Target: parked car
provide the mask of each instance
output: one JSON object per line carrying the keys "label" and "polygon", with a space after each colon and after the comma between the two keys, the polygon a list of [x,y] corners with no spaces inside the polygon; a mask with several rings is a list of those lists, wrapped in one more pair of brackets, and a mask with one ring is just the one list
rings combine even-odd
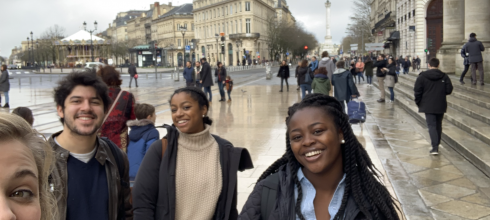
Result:
{"label": "parked car", "polygon": [[15,64],[10,64],[6,67],[9,69],[16,69],[19,67]]}
{"label": "parked car", "polygon": [[105,64],[98,62],[86,62],[84,68],[87,69],[93,69],[97,70],[99,66],[105,66]]}

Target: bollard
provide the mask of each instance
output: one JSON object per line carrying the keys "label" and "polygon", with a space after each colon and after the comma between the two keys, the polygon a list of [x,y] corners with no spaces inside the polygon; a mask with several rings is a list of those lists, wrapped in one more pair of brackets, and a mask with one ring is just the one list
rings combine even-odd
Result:
{"label": "bollard", "polygon": [[31,85],[32,84],[31,77],[29,77],[29,84]]}
{"label": "bollard", "polygon": [[50,73],[52,73],[52,68],[48,68],[50,69]]}
{"label": "bollard", "polygon": [[19,88],[21,85],[21,80],[22,79],[18,78]]}
{"label": "bollard", "polygon": [[148,79],[148,73],[146,73],[146,79]]}
{"label": "bollard", "polygon": [[61,74],[63,72],[63,68],[61,66]]}

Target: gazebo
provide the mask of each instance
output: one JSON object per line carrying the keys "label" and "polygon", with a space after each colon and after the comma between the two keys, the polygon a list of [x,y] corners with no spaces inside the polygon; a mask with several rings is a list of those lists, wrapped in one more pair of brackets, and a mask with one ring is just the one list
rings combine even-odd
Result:
{"label": "gazebo", "polygon": [[111,42],[102,38],[92,35],[88,32],[84,30],[80,30],[74,34],[61,40],[53,42],[58,47],[58,51],[64,62],[70,67],[72,67],[80,64],[82,65],[87,62],[91,62],[91,46],[93,43],[93,55],[95,58],[95,62],[100,62],[104,57],[108,57],[108,54],[104,54],[103,46],[109,46]]}

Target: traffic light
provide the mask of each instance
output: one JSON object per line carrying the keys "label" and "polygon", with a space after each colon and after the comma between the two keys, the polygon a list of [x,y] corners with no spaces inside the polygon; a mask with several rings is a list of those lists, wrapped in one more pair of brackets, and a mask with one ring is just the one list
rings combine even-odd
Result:
{"label": "traffic light", "polygon": [[225,54],[225,44],[221,44],[221,53],[224,54]]}
{"label": "traffic light", "polygon": [[424,52],[427,53],[428,51],[428,49],[425,49]]}
{"label": "traffic light", "polygon": [[307,50],[308,50],[308,46],[305,46],[304,49]]}

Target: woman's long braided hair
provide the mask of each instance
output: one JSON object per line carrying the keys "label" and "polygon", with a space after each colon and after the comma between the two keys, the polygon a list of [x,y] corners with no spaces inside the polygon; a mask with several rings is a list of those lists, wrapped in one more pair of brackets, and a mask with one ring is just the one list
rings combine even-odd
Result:
{"label": "woman's long braided hair", "polygon": [[[341,148],[343,163],[343,168],[346,175],[345,182],[346,184],[344,196],[339,210],[334,219],[338,220],[343,219],[347,203],[349,197],[352,196],[360,211],[369,219],[380,219],[381,215],[388,219],[399,219],[397,212],[400,208],[395,204],[395,200],[380,181],[381,177],[372,162],[366,151],[356,138],[348,121],[348,117],[344,112],[341,105],[335,98],[320,94],[312,94],[307,96],[299,103],[295,104],[289,108],[286,120],[287,127],[292,117],[300,109],[313,107],[322,109],[335,120],[335,124],[343,133],[345,144],[342,144]],[[302,192],[302,188],[295,171],[299,169],[301,165],[296,159],[292,151],[288,130],[286,133],[286,153],[269,167],[260,177],[258,182],[277,172],[280,167],[287,164],[291,167],[293,178],[298,191],[298,195],[295,208],[296,213],[301,220],[305,219],[301,212]],[[372,209],[372,214],[367,210]]]}

